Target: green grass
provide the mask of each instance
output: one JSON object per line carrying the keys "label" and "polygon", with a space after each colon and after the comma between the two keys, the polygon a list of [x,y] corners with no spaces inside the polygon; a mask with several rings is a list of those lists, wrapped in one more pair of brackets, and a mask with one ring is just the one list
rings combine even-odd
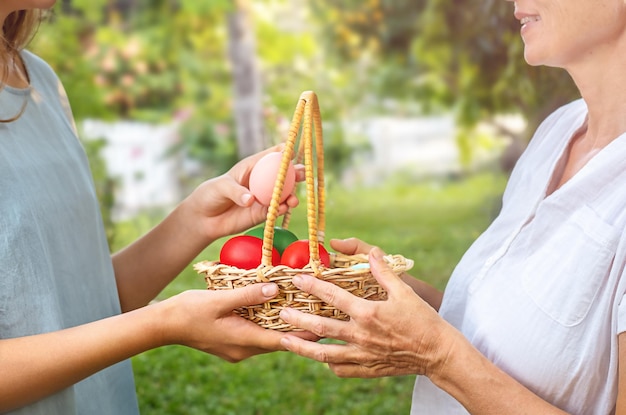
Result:
{"label": "green grass", "polygon": [[[258,356],[236,364],[226,363],[217,358],[184,347],[170,346],[141,354],[132,359],[142,414],[213,414],[217,415],[350,414],[400,414],[409,412],[414,376],[373,379],[338,379],[325,365],[285,353]],[[344,189],[330,186],[327,205],[327,238],[342,238],[354,236],[381,247],[388,253],[399,253],[416,261],[412,274],[440,288],[444,287],[455,265],[474,239],[482,232],[496,213],[504,183],[504,177],[482,174],[461,181],[440,183],[390,184],[376,188]],[[204,288],[203,281],[189,266],[160,296],[164,298],[190,288]],[[123,244],[149,228],[156,219],[153,215],[118,225],[118,243]],[[306,236],[306,216],[303,203],[294,213],[289,229],[302,238]],[[223,239],[204,250],[198,259],[216,259]]]}

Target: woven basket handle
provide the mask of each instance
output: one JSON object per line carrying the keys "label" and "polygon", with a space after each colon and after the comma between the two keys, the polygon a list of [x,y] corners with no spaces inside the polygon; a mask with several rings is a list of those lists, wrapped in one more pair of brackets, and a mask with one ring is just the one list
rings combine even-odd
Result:
{"label": "woven basket handle", "polygon": [[[262,265],[266,267],[271,267],[274,228],[278,214],[279,201],[284,185],[286,173],[290,162],[294,157],[294,150],[303,117],[302,130],[300,146],[304,151],[305,181],[306,185],[307,213],[310,264],[317,275],[321,265],[318,242],[324,244],[325,230],[325,200],[323,143],[321,115],[316,94],[311,91],[305,91],[300,95],[290,126],[278,174],[273,191],[264,229]],[[316,156],[317,164],[316,177],[314,170],[314,160]],[[315,137],[315,154],[313,146],[313,132]]]}

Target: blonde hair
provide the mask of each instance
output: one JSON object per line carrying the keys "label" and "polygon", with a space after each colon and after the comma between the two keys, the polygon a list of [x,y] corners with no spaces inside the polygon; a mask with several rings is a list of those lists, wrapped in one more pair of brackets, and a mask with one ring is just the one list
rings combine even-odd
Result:
{"label": "blonde hair", "polygon": [[[42,11],[38,9],[21,10],[10,13],[5,20],[2,28],[0,54],[0,60],[3,75],[0,81],[0,90],[5,87],[10,70],[10,65],[14,62],[18,62],[21,68],[25,68],[21,59],[19,53],[30,41],[36,32],[42,17]],[[5,123],[13,121],[19,118],[24,111],[27,100],[20,110],[17,115],[8,119],[0,119],[0,123]],[[27,77],[26,73],[22,74]]]}

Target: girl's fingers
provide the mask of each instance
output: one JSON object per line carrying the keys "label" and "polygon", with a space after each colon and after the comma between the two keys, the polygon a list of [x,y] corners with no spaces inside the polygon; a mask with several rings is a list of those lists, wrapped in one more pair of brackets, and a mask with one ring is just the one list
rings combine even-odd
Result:
{"label": "girl's fingers", "polygon": [[225,196],[239,206],[244,207],[250,207],[254,202],[254,196],[250,193],[249,189],[233,180],[229,177],[225,177],[230,180],[225,180],[221,182],[217,182],[221,185],[224,184],[224,196]]}
{"label": "girl's fingers", "polygon": [[275,297],[278,292],[278,288],[276,284],[272,283],[264,283],[260,284],[253,284],[233,290],[227,290],[219,291],[220,295],[220,303],[219,303],[224,311],[230,311],[243,306],[249,306],[261,304]]}
{"label": "girl's fingers", "polygon": [[281,143],[280,145],[274,146],[249,156],[241,160],[237,163],[229,170],[228,174],[232,176],[237,182],[243,185],[247,185],[249,180],[249,176],[251,171],[254,166],[261,158],[270,153],[280,151],[285,147]]}
{"label": "girl's fingers", "polygon": [[295,164],[294,167],[295,167],[296,175],[296,180],[297,182],[301,182],[305,180],[305,166],[302,164]]}

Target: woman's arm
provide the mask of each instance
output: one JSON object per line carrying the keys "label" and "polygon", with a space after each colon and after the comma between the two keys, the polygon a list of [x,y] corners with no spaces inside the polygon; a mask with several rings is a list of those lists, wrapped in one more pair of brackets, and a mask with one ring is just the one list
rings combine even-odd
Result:
{"label": "woman's arm", "polygon": [[404,272],[401,276],[402,281],[412,288],[415,293],[419,296],[438,312],[443,298],[443,292],[424,282]]}
{"label": "woman's arm", "polygon": [[[267,208],[257,203],[247,188],[250,172],[257,161],[269,152],[281,150],[279,145],[242,160],[225,174],[205,182],[180,204],[158,225],[143,237],[113,256],[113,261],[120,299],[123,311],[135,309],[148,303],[169,283],[208,245],[218,238],[243,231],[265,220],[267,215]],[[289,206],[296,206],[298,202],[296,196],[292,196],[278,209],[281,214]],[[298,169],[300,180],[303,172]]]}
{"label": "woman's arm", "polygon": [[327,363],[334,373],[342,377],[373,377],[416,374],[428,376],[433,383],[453,396],[473,414],[565,414],[561,410],[548,404],[493,364],[468,342],[462,334],[439,316],[437,312],[391,271],[382,258],[382,252],[376,248],[370,252],[370,263],[373,275],[388,293],[388,301],[370,301],[358,298],[331,284],[307,275],[294,279],[294,284],[306,291],[339,308],[351,316],[350,321],[340,321],[304,313],[291,309],[282,310],[281,318],[295,326],[306,329],[319,336],[342,340],[346,344],[322,344],[305,341],[288,335],[283,338],[283,345],[289,350],[303,356]]}
{"label": "woman's arm", "polygon": [[470,344],[462,335],[450,326],[446,331],[454,333],[455,340],[445,349],[441,351],[438,364],[434,365],[429,372],[425,373],[434,384],[451,395],[473,415],[520,414],[543,414],[548,415],[567,414],[565,412],[543,400],[495,365]]}
{"label": "woman's arm", "polygon": [[[439,310],[443,296],[443,292],[420,280],[406,273],[402,273],[401,279],[412,288],[415,293],[416,293],[436,310]],[[368,254],[374,246],[356,238],[341,239],[334,239],[330,241],[331,247],[337,251],[347,255],[362,254]]]}
{"label": "woman's arm", "polygon": [[618,337],[618,350],[619,354],[618,363],[618,394],[617,399],[616,410],[615,415],[626,415],[626,333],[621,333]]}
{"label": "woman's arm", "polygon": [[281,334],[271,330],[264,330],[255,324],[233,314],[232,310],[240,306],[258,304],[273,298],[277,292],[276,284],[255,284],[247,287],[229,291],[214,291],[204,290],[188,291],[164,301],[143,308],[91,323],[55,332],[24,337],[0,340],[0,413],[23,406],[59,391],[107,367],[144,351],[168,344],[180,344],[210,353],[229,361],[234,362],[256,354],[283,349],[280,343]]}

